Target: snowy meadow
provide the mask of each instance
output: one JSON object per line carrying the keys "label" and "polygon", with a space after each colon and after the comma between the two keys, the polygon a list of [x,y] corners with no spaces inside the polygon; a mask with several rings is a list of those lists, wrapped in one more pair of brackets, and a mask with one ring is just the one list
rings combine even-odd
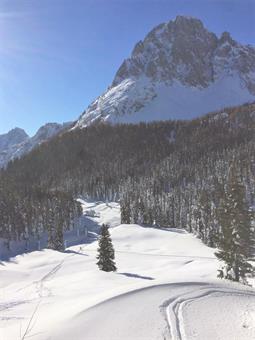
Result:
{"label": "snowy meadow", "polygon": [[93,229],[89,231],[87,242],[68,248],[63,253],[47,249],[16,256],[7,262],[2,262],[0,266],[0,286],[1,292],[0,315],[0,339],[7,340],[31,339],[42,340],[50,339],[59,340],[83,339],[90,340],[117,340],[130,339],[141,340],[172,339],[176,340],[187,339],[218,339],[222,340],[231,339],[246,340],[255,338],[255,292],[251,287],[216,279],[216,275],[219,263],[214,254],[215,250],[204,245],[199,239],[183,230],[179,229],[146,227],[137,225],[121,225],[119,205],[115,203],[92,202],[82,201],[84,215],[91,210],[95,211],[95,216],[88,217],[96,226],[105,223],[110,225],[110,231],[115,251],[117,271],[108,273],[99,270],[96,264],[98,243]]}

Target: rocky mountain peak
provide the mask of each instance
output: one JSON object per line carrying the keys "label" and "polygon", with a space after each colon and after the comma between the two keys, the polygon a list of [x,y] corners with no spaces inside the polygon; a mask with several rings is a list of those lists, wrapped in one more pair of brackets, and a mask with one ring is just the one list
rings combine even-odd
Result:
{"label": "rocky mountain peak", "polygon": [[[206,29],[201,21],[191,17],[177,16],[175,20],[157,26],[147,35],[143,41],[139,41],[135,46],[130,57],[124,61],[117,72],[112,84],[113,87],[119,84],[125,79],[144,76],[150,78],[155,81],[172,83],[175,79],[179,81],[184,85],[200,87],[207,87],[224,72],[233,71],[239,73],[243,81],[245,81],[250,91],[253,91],[253,87],[247,78],[247,74],[255,69],[255,49],[251,47],[239,45],[228,32],[223,32],[220,38]],[[244,65],[249,65],[245,70]],[[219,64],[218,58],[222,58]],[[235,62],[231,63],[234,57]]]}
{"label": "rocky mountain peak", "polygon": [[5,135],[12,139],[13,138],[18,142],[22,142],[24,140],[29,137],[27,133],[22,129],[17,127],[9,131],[9,132]]}
{"label": "rocky mountain peak", "polygon": [[38,130],[33,138],[33,139],[42,141],[46,140],[54,135],[59,131],[63,129],[63,128],[62,124],[54,123],[47,123],[38,129]]}
{"label": "rocky mountain peak", "polygon": [[219,43],[222,44],[226,43],[230,44],[234,46],[238,45],[237,44],[232,38],[230,34],[230,33],[225,31],[225,32],[222,33],[220,39],[219,38]]}
{"label": "rocky mountain peak", "polygon": [[12,134],[12,136],[16,135],[14,136],[19,136],[21,138],[27,138],[28,136],[26,132],[24,132],[26,131],[20,128],[16,127],[14,128],[7,133],[10,137]]}
{"label": "rocky mountain peak", "polygon": [[174,26],[174,27],[176,31],[180,31],[188,33],[188,34],[192,32],[197,32],[205,30],[204,26],[201,20],[197,19],[197,18],[178,15],[173,21],[169,21],[168,26]]}
{"label": "rocky mountain peak", "polygon": [[200,20],[189,17],[178,16],[176,19],[165,24],[161,24],[156,27],[147,35],[143,41],[139,41],[132,52],[131,57],[125,60],[118,71],[115,77],[112,85],[115,86],[128,77],[132,77],[145,76],[151,78],[155,81],[165,81],[172,82],[175,78],[190,85],[199,86],[206,86],[212,79],[212,70],[210,70],[210,59],[217,44],[217,39],[216,35],[207,31]]}
{"label": "rocky mountain peak", "polygon": [[92,103],[79,119],[77,126],[84,126],[97,120],[132,122],[176,118],[185,119],[227,106],[239,105],[245,102],[254,101],[255,97],[255,47],[243,45],[234,40],[228,32],[224,32],[218,37],[207,29],[200,20],[191,17],[177,16],[174,20],[158,25],[149,32],[144,39],[136,44],[129,58],[125,59],[118,70],[110,87]]}

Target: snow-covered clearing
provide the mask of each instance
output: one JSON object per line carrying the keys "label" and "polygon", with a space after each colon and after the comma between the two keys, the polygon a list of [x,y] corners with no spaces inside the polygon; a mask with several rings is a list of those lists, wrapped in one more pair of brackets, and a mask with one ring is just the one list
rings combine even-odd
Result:
{"label": "snow-covered clearing", "polygon": [[111,234],[116,253],[116,261],[118,269],[117,273],[107,273],[99,271],[96,265],[97,241],[68,248],[65,254],[49,250],[39,251],[14,257],[11,262],[3,262],[0,266],[0,340],[34,339],[39,340],[122,340],[193,339],[246,340],[255,338],[255,293],[253,289],[215,279],[218,263],[214,255],[214,250],[205,246],[202,242],[186,232],[176,229],[167,230],[143,227],[136,225],[119,225],[119,206],[115,203],[84,203],[84,212],[94,210],[96,217],[88,217],[95,226],[104,222],[112,224]]}

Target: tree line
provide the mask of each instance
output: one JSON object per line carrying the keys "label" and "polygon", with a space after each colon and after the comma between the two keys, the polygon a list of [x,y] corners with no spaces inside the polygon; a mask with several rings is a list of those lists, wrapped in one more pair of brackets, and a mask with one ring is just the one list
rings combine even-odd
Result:
{"label": "tree line", "polygon": [[[243,194],[248,208],[255,206],[255,104],[247,104],[222,110],[191,121],[172,121],[122,125],[96,124],[87,128],[74,130],[55,137],[50,141],[41,145],[20,159],[12,161],[5,170],[0,171],[1,214],[5,214],[5,218],[0,220],[0,235],[8,234],[10,238],[14,234],[20,235],[26,230],[34,233],[39,228],[47,228],[53,233],[57,224],[47,220],[48,228],[45,224],[43,211],[47,210],[47,219],[52,219],[63,208],[49,210],[50,206],[54,207],[54,195],[60,195],[58,206],[65,207],[65,202],[69,202],[72,215],[79,213],[75,203],[75,198],[80,195],[99,200],[119,200],[121,207],[121,219],[123,223],[140,223],[183,228],[195,234],[211,247],[220,247],[224,234],[223,219],[219,215],[222,202],[226,201],[227,189],[229,185],[230,167],[234,168],[243,189]],[[60,216],[59,220],[69,221],[69,217]],[[23,223],[17,222],[22,217]],[[13,201],[12,194],[17,196]],[[48,226],[54,224],[52,230]],[[36,221],[31,221],[31,215]]]}

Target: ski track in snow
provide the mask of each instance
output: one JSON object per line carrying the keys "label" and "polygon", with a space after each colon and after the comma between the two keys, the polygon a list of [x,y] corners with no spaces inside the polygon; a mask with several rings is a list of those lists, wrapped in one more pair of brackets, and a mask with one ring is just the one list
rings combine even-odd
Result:
{"label": "ski track in snow", "polygon": [[[65,259],[61,261],[57,265],[39,280],[40,281],[35,282],[36,286],[36,290],[39,297],[41,298],[46,296],[48,297],[52,295],[51,291],[45,284],[45,282],[49,281],[61,268],[66,259]],[[46,292],[46,294],[43,293]]]}
{"label": "ski track in snow", "polygon": [[245,297],[250,296],[255,298],[255,292],[245,292],[239,289],[227,288],[219,287],[212,285],[213,286],[209,286],[203,287],[202,286],[195,290],[192,290],[185,294],[176,297],[164,303],[163,305],[166,311],[167,320],[169,327],[171,339],[176,340],[189,340],[185,333],[185,321],[183,315],[186,306],[191,304],[196,301],[207,298],[213,295],[217,295],[219,297],[232,296],[243,296]]}
{"label": "ski track in snow", "polygon": [[[53,335],[53,340],[69,339],[72,335],[77,340],[167,340],[189,340],[193,339],[206,340],[242,340],[253,339],[253,337],[235,337],[234,333],[236,325],[226,324],[226,328],[220,330],[221,334],[215,333],[213,337],[209,335],[205,337],[193,331],[193,336],[187,335],[185,330],[186,322],[184,315],[187,306],[207,299],[216,297],[224,300],[227,297],[231,297],[231,299],[248,298],[255,300],[255,292],[246,288],[246,291],[232,286],[211,284],[199,282],[182,282],[176,283],[157,285],[132,291],[112,298],[102,302],[80,313],[74,317],[70,325],[66,326],[60,331]],[[213,315],[212,309],[212,315],[208,315],[207,323],[205,326],[209,329],[213,327],[213,322],[208,322]],[[206,314],[206,310],[201,309],[200,313]],[[234,307],[238,309],[238,304],[234,303]],[[111,323],[114,318],[114,325]],[[161,304],[160,305],[160,301],[165,301]],[[234,332],[230,331],[233,327]],[[244,316],[244,319],[250,316]],[[247,322],[247,328],[250,326]],[[254,328],[252,334],[255,334]],[[203,332],[203,324],[201,328]]]}
{"label": "ski track in snow", "polygon": [[[76,253],[72,254],[62,260],[56,265],[48,272],[45,274],[44,274],[42,278],[30,284],[20,288],[15,291],[18,292],[19,292],[28,288],[35,285],[36,287],[37,296],[41,298],[46,296],[43,293],[44,290],[45,292],[46,290],[48,298],[51,294],[51,292],[49,288],[45,286],[45,282],[49,281],[62,267],[64,263],[70,257],[74,256],[75,254]],[[1,308],[0,306],[0,310],[1,312]]]}

